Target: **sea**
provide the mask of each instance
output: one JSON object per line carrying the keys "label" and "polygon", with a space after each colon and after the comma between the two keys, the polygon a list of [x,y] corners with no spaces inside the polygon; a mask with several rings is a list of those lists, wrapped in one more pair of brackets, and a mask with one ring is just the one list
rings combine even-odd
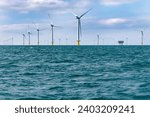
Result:
{"label": "sea", "polygon": [[0,100],[150,100],[150,46],[0,46]]}

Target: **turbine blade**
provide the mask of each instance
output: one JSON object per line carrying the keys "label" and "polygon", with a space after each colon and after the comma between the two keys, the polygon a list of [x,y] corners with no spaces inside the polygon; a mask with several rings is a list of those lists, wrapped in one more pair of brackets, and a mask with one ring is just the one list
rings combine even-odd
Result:
{"label": "turbine blade", "polygon": [[33,24],[35,29],[38,29],[37,24],[36,26],[35,22],[32,22],[32,24]]}
{"label": "turbine blade", "polygon": [[78,15],[73,12],[70,13],[73,14],[76,18]]}
{"label": "turbine blade", "polygon": [[92,10],[92,8],[90,9],[81,15],[80,18],[81,18],[85,15],[90,11]]}
{"label": "turbine blade", "polygon": [[26,31],[27,35],[29,31],[29,25],[27,25]]}
{"label": "turbine blade", "polygon": [[53,21],[50,19],[52,19],[49,13],[48,12],[48,16],[50,20],[50,24],[53,24]]}
{"label": "turbine blade", "polygon": [[53,19],[51,22],[51,25],[54,25]]}
{"label": "turbine blade", "polygon": [[29,32],[28,35],[33,35],[35,33],[31,32],[33,33]]}
{"label": "turbine blade", "polygon": [[40,29],[39,31],[43,31],[49,29],[47,28],[42,28],[44,29]]}
{"label": "turbine blade", "polygon": [[23,34],[23,37],[26,38],[26,36],[27,35]]}
{"label": "turbine blade", "polygon": [[98,33],[97,36],[98,40],[100,38]]}
{"label": "turbine blade", "polygon": [[51,17],[49,13],[48,14],[49,19],[51,19]]}
{"label": "turbine blade", "polygon": [[54,25],[55,28],[63,28],[60,26],[56,26]]}

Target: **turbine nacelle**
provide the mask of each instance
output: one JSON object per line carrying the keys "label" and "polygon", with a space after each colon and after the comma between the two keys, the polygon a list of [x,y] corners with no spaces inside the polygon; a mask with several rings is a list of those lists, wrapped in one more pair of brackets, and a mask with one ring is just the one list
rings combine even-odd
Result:
{"label": "turbine nacelle", "polygon": [[78,16],[76,16],[76,20],[77,18],[78,20],[82,18]]}
{"label": "turbine nacelle", "polygon": [[21,34],[23,35],[24,38],[25,36],[25,34]]}
{"label": "turbine nacelle", "polygon": [[31,32],[28,32],[28,35],[31,35]]}
{"label": "turbine nacelle", "polygon": [[52,25],[51,23],[51,27],[54,27],[53,23]]}

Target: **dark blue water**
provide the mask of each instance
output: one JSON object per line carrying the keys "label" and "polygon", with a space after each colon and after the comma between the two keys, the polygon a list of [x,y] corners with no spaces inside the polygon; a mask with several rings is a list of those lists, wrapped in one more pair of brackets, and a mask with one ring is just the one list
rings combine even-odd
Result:
{"label": "dark blue water", "polygon": [[60,99],[62,100],[67,99],[105,99],[144,99],[150,99],[150,46],[102,46],[98,47],[94,46],[80,46],[82,47],[70,46],[66,47],[64,46],[55,46],[57,47],[43,46],[38,47],[36,46],[25,46],[27,47],[19,46],[1,46],[0,49],[0,99],[47,99],[57,100]]}

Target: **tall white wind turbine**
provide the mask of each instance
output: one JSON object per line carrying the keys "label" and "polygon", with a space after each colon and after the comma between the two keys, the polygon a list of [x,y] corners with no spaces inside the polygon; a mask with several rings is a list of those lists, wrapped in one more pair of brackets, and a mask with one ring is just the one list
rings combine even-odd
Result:
{"label": "tall white wind turbine", "polygon": [[81,18],[87,14],[91,9],[90,9],[84,13],[83,14],[79,16],[73,13],[73,14],[76,18],[78,23],[77,24],[77,44],[79,47],[80,43],[80,38],[82,35],[82,31],[81,22]]}
{"label": "tall white wind turbine", "polygon": [[51,26],[52,38],[51,44],[54,45],[54,27],[55,27],[51,22],[51,25],[49,26]]}

